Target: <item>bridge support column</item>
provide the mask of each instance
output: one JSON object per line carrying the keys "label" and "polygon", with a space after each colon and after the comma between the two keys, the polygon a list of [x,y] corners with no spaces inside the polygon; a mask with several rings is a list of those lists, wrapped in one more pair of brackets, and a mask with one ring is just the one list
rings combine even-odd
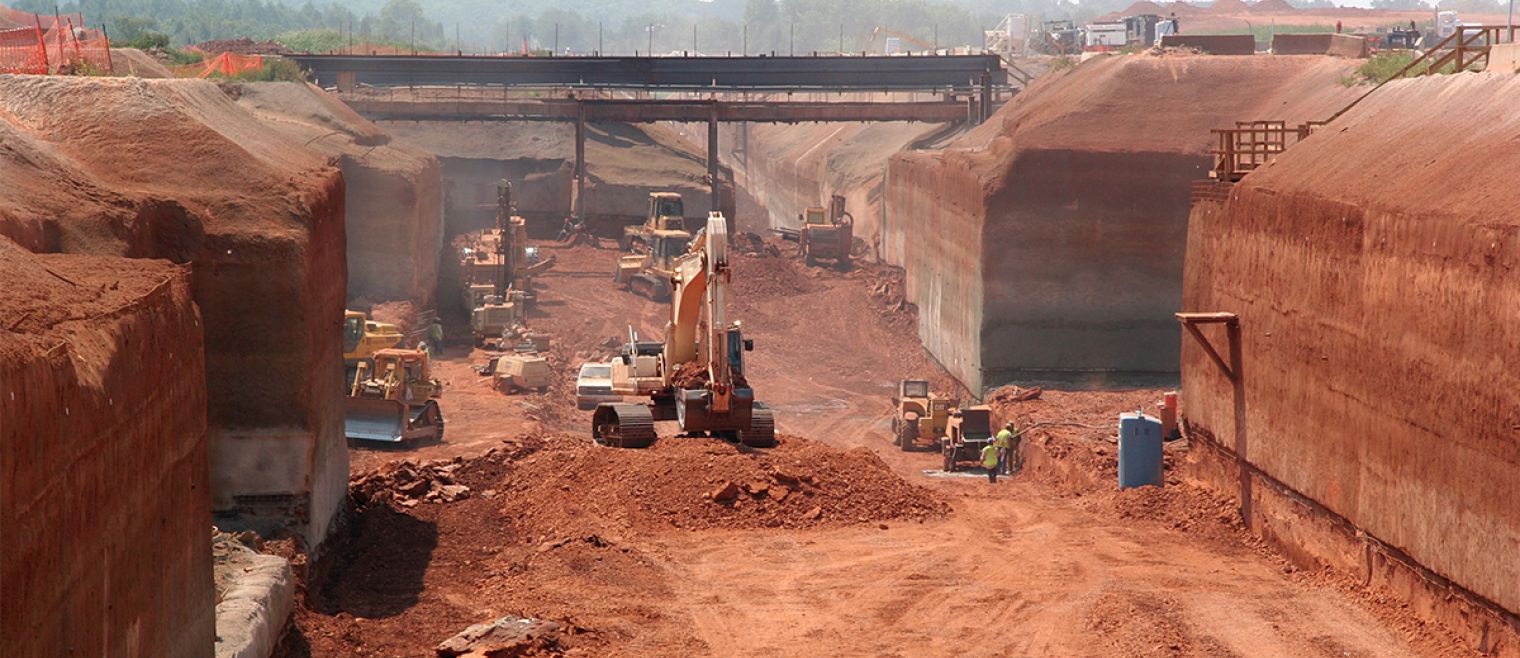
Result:
{"label": "bridge support column", "polygon": [[[710,105],[708,124],[708,149],[707,160],[711,202],[711,211],[720,211],[718,167],[718,104],[715,99]],[[730,217],[730,222],[734,221]]]}
{"label": "bridge support column", "polygon": [[575,140],[575,186],[573,204],[573,210],[576,222],[584,222],[586,218],[584,212],[584,198],[586,173],[585,158],[585,102],[578,100],[576,107]]}
{"label": "bridge support column", "polygon": [[984,70],[981,77],[981,84],[980,119],[978,123],[985,122],[992,114],[991,108],[992,94],[991,71]]}

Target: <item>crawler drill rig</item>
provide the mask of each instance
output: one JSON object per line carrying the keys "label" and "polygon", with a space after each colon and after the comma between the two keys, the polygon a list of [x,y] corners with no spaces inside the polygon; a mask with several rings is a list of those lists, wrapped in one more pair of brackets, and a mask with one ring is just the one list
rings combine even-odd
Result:
{"label": "crawler drill rig", "polygon": [[630,397],[648,397],[647,403],[601,403],[594,411],[592,433],[597,442],[614,447],[648,447],[656,439],[655,420],[677,420],[683,434],[720,436],[756,447],[769,447],[775,444],[774,423],[770,409],[756,401],[744,375],[744,353],[753,349],[753,341],[743,338],[739,322],[730,323],[725,316],[725,299],[730,277],[727,222],[721,213],[713,212],[684,255],[675,262],[671,279],[670,317],[663,343],[642,343],[630,332],[630,342],[612,364],[612,393]]}

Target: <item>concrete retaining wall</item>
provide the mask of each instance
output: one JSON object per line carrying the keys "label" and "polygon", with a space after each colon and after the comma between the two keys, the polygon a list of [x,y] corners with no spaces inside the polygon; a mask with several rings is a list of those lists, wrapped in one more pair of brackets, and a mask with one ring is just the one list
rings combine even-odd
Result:
{"label": "concrete retaining wall", "polygon": [[1166,48],[1194,48],[1211,55],[1251,55],[1255,53],[1255,37],[1249,34],[1239,35],[1185,35],[1168,35],[1163,37],[1161,45]]}

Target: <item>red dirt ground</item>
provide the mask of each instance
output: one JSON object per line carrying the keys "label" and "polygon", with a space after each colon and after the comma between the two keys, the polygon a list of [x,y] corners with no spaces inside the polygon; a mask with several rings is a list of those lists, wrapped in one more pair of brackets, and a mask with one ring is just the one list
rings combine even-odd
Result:
{"label": "red dirt ground", "polygon": [[[1403,623],[1399,612],[1345,594],[1341,585],[1291,574],[1238,528],[1232,504],[1183,483],[1156,492],[1111,492],[1113,457],[1108,430],[1118,413],[1155,402],[1160,392],[1044,393],[1038,400],[999,406],[1001,413],[1042,420],[1067,419],[1096,428],[1064,427],[1031,436],[1027,472],[994,488],[978,477],[925,477],[938,455],[900,452],[889,441],[890,391],[900,377],[926,377],[952,388],[915,341],[911,309],[894,311],[892,296],[870,293],[892,273],[867,269],[846,273],[805,266],[787,255],[738,257],[732,311],[756,341],[748,375],[761,400],[772,404],[785,439],[777,449],[751,450],[707,439],[663,438],[649,451],[617,451],[593,446],[570,396],[575,364],[632,325],[645,336],[660,336],[664,307],[611,287],[612,250],[556,249],[559,266],[541,281],[538,327],[554,333],[553,363],[561,379],[545,394],[508,398],[459,373],[484,354],[451,346],[438,366],[450,382],[443,400],[450,431],[444,443],[406,452],[355,452],[356,469],[403,459],[430,460],[470,490],[459,502],[402,504],[387,496],[369,497],[297,616],[290,654],[417,656],[468,625],[511,614],[566,622],[556,650],[575,655],[1134,655],[1138,656],[1267,655],[1343,656],[1460,655],[1440,634]],[[709,498],[729,481],[740,488],[732,504]]]}

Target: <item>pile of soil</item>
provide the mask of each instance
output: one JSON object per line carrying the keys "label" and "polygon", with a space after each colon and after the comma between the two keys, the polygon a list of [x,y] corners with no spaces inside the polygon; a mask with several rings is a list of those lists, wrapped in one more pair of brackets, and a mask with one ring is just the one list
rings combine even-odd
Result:
{"label": "pile of soil", "polygon": [[173,74],[167,67],[152,56],[139,49],[111,47],[110,51],[111,63],[115,75],[145,78],[171,78]]}
{"label": "pile of soil", "polygon": [[281,56],[293,54],[291,50],[282,44],[274,41],[255,41],[247,37],[241,37],[236,39],[218,40],[212,40],[196,44],[193,48],[209,54],[214,55],[228,52],[241,55],[266,55]]}
{"label": "pile of soil", "polygon": [[547,436],[530,439],[536,447],[520,458],[506,463],[496,455],[448,464],[431,464],[421,468],[405,462],[354,478],[353,497],[360,504],[379,504],[412,498],[433,482],[463,485],[498,504],[498,513],[511,520],[517,535],[554,539],[564,536],[616,536],[674,529],[800,527],[830,526],[904,519],[919,521],[945,514],[950,508],[935,494],[900,478],[872,452],[864,449],[841,450],[798,437],[780,436],[776,448],[752,451],[717,439],[667,438],[642,451],[599,448],[583,437]]}

